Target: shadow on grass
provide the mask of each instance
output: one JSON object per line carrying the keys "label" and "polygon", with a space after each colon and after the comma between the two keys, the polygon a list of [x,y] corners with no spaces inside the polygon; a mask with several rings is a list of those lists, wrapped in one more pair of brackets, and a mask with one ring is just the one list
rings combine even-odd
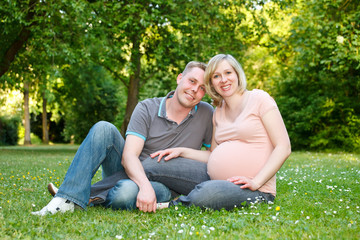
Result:
{"label": "shadow on grass", "polygon": [[29,152],[46,153],[52,152],[55,153],[74,153],[79,147],[79,145],[69,144],[57,144],[53,145],[39,145],[19,146],[0,146],[0,151],[9,153],[13,151],[16,151],[17,153],[21,153],[21,152],[25,154]]}

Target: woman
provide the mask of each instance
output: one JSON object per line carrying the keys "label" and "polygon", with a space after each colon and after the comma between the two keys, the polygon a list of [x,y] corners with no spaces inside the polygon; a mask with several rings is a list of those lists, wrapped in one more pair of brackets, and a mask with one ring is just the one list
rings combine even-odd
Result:
{"label": "woman", "polygon": [[[181,202],[185,206],[195,205],[196,206],[217,209],[225,208],[229,210],[237,206],[247,205],[251,202],[273,201],[276,194],[276,173],[291,153],[290,142],[286,128],[278,108],[274,100],[264,91],[255,89],[251,91],[246,90],[246,78],[243,70],[235,58],[230,55],[218,54],[209,61],[205,74],[205,84],[207,92],[213,100],[216,109],[213,116],[214,130],[210,152],[181,148],[176,148],[159,151],[151,155],[152,157],[159,156],[159,160],[166,155],[165,161],[179,156],[192,158],[201,161],[208,161],[208,174],[212,180],[204,182],[196,186],[194,190],[186,196],[182,196],[175,201],[170,202],[170,205],[176,205]],[[166,208],[169,204],[159,204],[159,208]]]}

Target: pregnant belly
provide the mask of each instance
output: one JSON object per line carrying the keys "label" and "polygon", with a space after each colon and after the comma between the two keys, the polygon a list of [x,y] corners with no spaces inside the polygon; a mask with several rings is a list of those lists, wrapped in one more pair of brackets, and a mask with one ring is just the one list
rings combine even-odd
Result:
{"label": "pregnant belly", "polygon": [[243,142],[237,141],[230,141],[222,143],[215,148],[211,154],[209,158],[208,165],[208,173],[211,179],[218,180],[225,180],[230,177],[239,176],[254,177],[264,164],[266,159],[268,159],[264,155],[264,148],[263,150],[255,148],[253,144],[248,144]]}

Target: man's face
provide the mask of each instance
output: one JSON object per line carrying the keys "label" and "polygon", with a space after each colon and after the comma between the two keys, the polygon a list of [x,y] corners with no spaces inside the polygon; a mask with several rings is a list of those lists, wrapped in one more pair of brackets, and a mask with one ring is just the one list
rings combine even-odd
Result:
{"label": "man's face", "polygon": [[184,75],[180,74],[178,75],[177,80],[178,86],[176,90],[178,100],[181,105],[187,108],[192,108],[199,103],[204,96],[205,95],[204,76],[204,72],[205,71],[200,68],[194,67],[196,68],[193,68]]}

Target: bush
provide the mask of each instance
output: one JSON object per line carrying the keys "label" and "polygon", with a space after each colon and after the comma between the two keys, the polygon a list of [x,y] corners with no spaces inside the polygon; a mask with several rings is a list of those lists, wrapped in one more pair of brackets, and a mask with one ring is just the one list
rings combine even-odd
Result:
{"label": "bush", "polygon": [[94,65],[87,66],[79,65],[77,69],[72,69],[67,72],[64,72],[64,84],[70,89],[75,89],[67,94],[64,106],[65,126],[63,133],[66,141],[72,140],[76,143],[80,143],[86,136],[92,126],[98,121],[103,120],[110,122],[113,122],[119,110],[120,98],[118,90],[118,85],[102,67]]}
{"label": "bush", "polygon": [[359,128],[360,116],[359,94],[360,90],[360,60],[358,52],[360,44],[359,39],[360,5],[349,0],[346,5],[341,1],[326,1],[310,0],[300,2],[298,10],[299,15],[292,19],[290,34],[286,42],[290,49],[289,59],[284,64],[277,92],[275,97],[289,133],[293,150],[339,150],[351,152],[360,152],[360,132]]}
{"label": "bush", "polygon": [[6,145],[16,145],[19,137],[18,136],[18,127],[20,122],[20,118],[16,117],[14,117],[0,116],[0,144],[1,146]]}

